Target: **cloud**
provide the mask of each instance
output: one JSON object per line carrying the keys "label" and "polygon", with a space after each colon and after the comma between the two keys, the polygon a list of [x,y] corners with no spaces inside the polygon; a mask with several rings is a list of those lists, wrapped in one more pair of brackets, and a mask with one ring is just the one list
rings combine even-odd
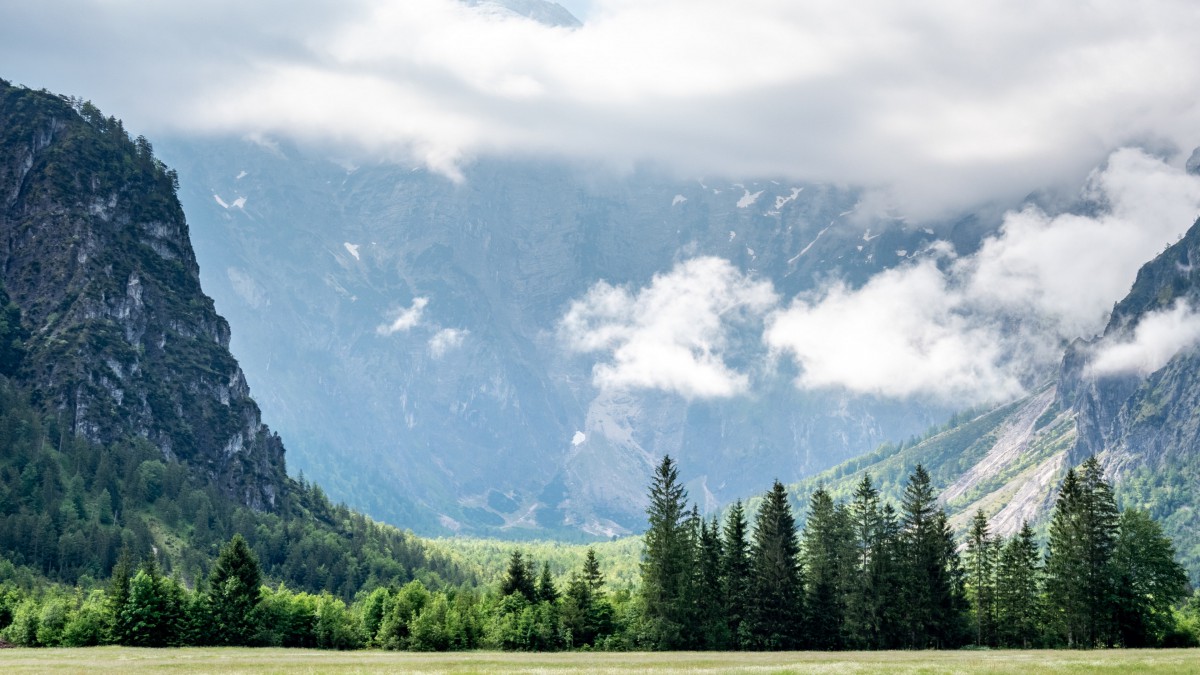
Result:
{"label": "cloud", "polygon": [[603,282],[594,285],[583,298],[572,303],[559,325],[559,337],[568,348],[579,353],[602,353],[604,360],[593,368],[593,383],[602,389],[657,389],[676,393],[686,398],[725,398],[748,390],[749,376],[726,364],[725,353],[730,346],[732,332],[739,327],[754,322],[779,301],[769,281],[756,280],[738,271],[729,261],[713,257],[699,257],[677,264],[670,272],[655,276],[648,286],[635,292]]}
{"label": "cloud", "polygon": [[428,303],[428,298],[422,297],[415,297],[410,307],[397,311],[394,320],[379,326],[376,330],[377,334],[384,336],[390,335],[400,332],[407,332],[420,323],[424,309]]}
{"label": "cloud", "polygon": [[1062,6],[1051,3],[1021,7],[994,0],[964,4],[940,0],[837,2],[830,0],[594,0],[584,25],[574,31],[473,9],[455,0],[266,0],[262,2],[140,3],[123,0],[45,0],[8,4],[0,12],[0,57],[8,79],[92,99],[137,132],[281,135],[373,157],[419,163],[459,180],[472,157],[489,154],[542,155],[605,161],[621,167],[649,160],[692,174],[767,175],[869,186],[913,216],[941,213],[990,200],[1012,200],[1050,184],[1073,184],[1115,147],[1144,140],[1189,149],[1200,142],[1200,46],[1200,16],[1183,0]]}
{"label": "cloud", "polygon": [[1018,377],[1006,368],[1000,335],[989,325],[970,315],[966,297],[948,286],[951,282],[930,259],[911,266],[886,271],[874,277],[862,289],[852,290],[838,283],[813,300],[798,299],[771,317],[763,339],[773,350],[791,355],[803,368],[796,384],[805,390],[832,387],[896,398],[933,394],[943,398],[978,400],[983,393],[998,398],[1010,397],[1022,391]]}
{"label": "cloud", "polygon": [[[839,387],[860,393],[897,397],[921,396],[956,402],[982,403],[1012,398],[1058,362],[1064,341],[1100,331],[1113,304],[1126,294],[1139,267],[1187,231],[1200,211],[1200,180],[1140,151],[1124,149],[1113,154],[1104,167],[1092,173],[1082,193],[1091,202],[1095,215],[1049,215],[1033,206],[1007,214],[999,234],[986,240],[974,256],[956,258],[944,246],[912,265],[883,272],[857,290],[836,284],[820,293],[797,299],[768,318],[764,340],[771,349],[794,359],[801,371],[796,384],[803,388]],[[1139,337],[1098,362],[1101,369],[1160,364],[1159,357],[1176,352],[1193,324],[1176,311],[1167,326],[1164,319],[1149,320],[1145,338]]]}
{"label": "cloud", "polygon": [[437,331],[429,341],[429,347],[431,355],[435,358],[441,358],[446,352],[459,347],[463,344],[464,340],[469,334],[469,330],[461,329],[447,328]]}
{"label": "cloud", "polygon": [[1089,366],[1089,372],[1094,376],[1106,376],[1126,374],[1148,375],[1160,369],[1177,354],[1196,345],[1200,340],[1200,317],[1187,302],[1180,300],[1169,309],[1144,315],[1128,339],[1112,342],[1104,341],[1094,354]]}
{"label": "cloud", "polygon": [[[752,383],[746,373],[726,366],[726,359],[789,358],[799,367],[796,385],[803,389],[832,389],[893,398],[917,397],[959,404],[981,404],[1011,399],[1045,378],[1061,358],[1066,341],[1097,334],[1104,326],[1111,307],[1127,293],[1139,267],[1185,233],[1200,213],[1200,179],[1140,150],[1120,149],[1090,175],[1081,191],[1081,213],[1050,215],[1034,205],[1007,214],[997,235],[987,238],[972,256],[958,256],[947,242],[936,242],[911,263],[879,273],[858,289],[836,282],[781,305],[769,281],[753,281],[721,258],[698,258],[682,263],[636,292],[601,282],[573,304],[560,325],[560,334],[573,351],[602,354],[605,360],[595,366],[593,379],[598,386],[652,388],[694,397],[724,397],[746,392]],[[1160,365],[1191,338],[1192,319],[1177,312],[1169,317],[1145,321],[1147,334],[1098,361],[1101,370]],[[761,354],[745,342],[731,347],[726,337],[762,319]]]}

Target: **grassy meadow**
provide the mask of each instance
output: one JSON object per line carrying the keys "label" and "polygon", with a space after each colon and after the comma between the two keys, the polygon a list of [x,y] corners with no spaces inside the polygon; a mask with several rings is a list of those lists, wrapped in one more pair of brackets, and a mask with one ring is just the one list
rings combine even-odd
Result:
{"label": "grassy meadow", "polygon": [[469,652],[424,654],[376,651],[336,652],[308,650],[224,648],[145,649],[113,647],[75,649],[0,649],[0,673],[221,673],[555,673],[562,672],[631,673],[679,672],[700,673],[834,673],[841,675],[864,673],[1008,673],[1027,675],[1038,673],[1200,673],[1200,650],[1009,651],[714,653],[673,652],[657,653],[555,653]]}

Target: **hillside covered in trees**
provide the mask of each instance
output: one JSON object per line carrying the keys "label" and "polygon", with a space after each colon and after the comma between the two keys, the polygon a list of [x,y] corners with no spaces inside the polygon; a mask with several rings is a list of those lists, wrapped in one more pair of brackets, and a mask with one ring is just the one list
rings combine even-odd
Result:
{"label": "hillside covered in trees", "polygon": [[942,649],[972,646],[1005,648],[1195,646],[1200,643],[1200,591],[1191,595],[1169,539],[1144,511],[1119,510],[1094,458],[1065,475],[1044,544],[1026,524],[1013,538],[994,537],[984,514],[978,511],[964,540],[954,536],[924,468],[918,465],[907,480],[899,509],[882,499],[866,473],[849,501],[835,501],[824,488],[811,493],[807,521],[799,529],[783,486],[776,481],[750,520],[739,502],[723,521],[702,519],[688,501],[671,458],[660,463],[653,484],[637,588],[611,588],[592,549],[566,579],[556,579],[547,560],[540,563],[518,550],[511,551],[498,581],[485,584],[364,584],[350,604],[328,592],[314,594],[261,583],[260,563],[240,534],[225,544],[207,576],[192,588],[163,573],[151,555],[135,571],[126,552],[105,588],[21,587],[12,583],[14,569],[0,567],[0,577],[9,576],[0,592],[0,637],[27,646],[118,644],[149,646],[222,644],[436,651],[483,648],[536,651],[575,649],[641,650]]}

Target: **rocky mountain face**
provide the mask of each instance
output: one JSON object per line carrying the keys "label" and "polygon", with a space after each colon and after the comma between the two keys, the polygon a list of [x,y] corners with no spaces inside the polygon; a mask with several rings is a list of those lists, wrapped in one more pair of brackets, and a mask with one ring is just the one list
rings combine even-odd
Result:
{"label": "rocky mountain face", "polygon": [[897,499],[907,475],[918,462],[930,469],[955,524],[964,531],[976,509],[984,509],[997,533],[1011,536],[1025,520],[1042,524],[1053,507],[1057,487],[1066,469],[1095,454],[1100,460],[1123,506],[1146,509],[1165,526],[1194,581],[1200,580],[1200,352],[1200,318],[1194,312],[1200,305],[1200,220],[1181,239],[1141,268],[1128,295],[1115,307],[1103,335],[1090,340],[1076,340],[1067,350],[1057,377],[1026,399],[978,414],[965,415],[910,446],[887,446],[794,486],[794,494],[802,498],[820,481],[846,496],[864,470],[884,484],[884,492]]}
{"label": "rocky mountain face", "polygon": [[[570,304],[600,280],[636,291],[680,262],[706,255],[721,257],[755,278],[769,279],[785,298],[817,287],[834,275],[853,285],[920,253],[939,236],[969,251],[992,224],[973,219],[925,230],[895,219],[861,218],[854,211],[860,193],[844,187],[769,181],[678,180],[646,168],[619,175],[588,167],[532,161],[479,160],[458,183],[417,168],[339,164],[270,141],[194,140],[161,142],[158,150],[179,173],[205,286],[235,327],[233,346],[265,411],[288,441],[291,464],[325,485],[331,495],[384,520],[426,533],[472,532],[512,536],[606,536],[642,527],[645,487],[656,459],[667,452],[681,460],[692,495],[711,508],[757,490],[774,475],[791,481],[886,441],[908,437],[949,414],[945,409],[845,395],[800,393],[791,383],[794,372],[757,373],[752,394],[721,400],[689,399],[674,393],[599,388],[593,381],[594,357],[565,349],[558,327]],[[731,334],[731,366],[753,368],[741,345],[761,350],[759,332]]]}
{"label": "rocky mountain face", "polygon": [[176,196],[177,176],[154,157],[146,139],[131,140],[117,119],[103,116],[93,105],[0,83],[0,271],[5,289],[19,310],[28,336],[22,374],[39,403],[69,419],[71,430],[98,444],[139,437],[159,448],[166,458],[180,460],[200,472],[241,503],[263,511],[272,509],[286,479],[281,441],[263,425],[240,368],[229,351],[230,330],[200,286],[199,269],[189,239],[188,227]]}

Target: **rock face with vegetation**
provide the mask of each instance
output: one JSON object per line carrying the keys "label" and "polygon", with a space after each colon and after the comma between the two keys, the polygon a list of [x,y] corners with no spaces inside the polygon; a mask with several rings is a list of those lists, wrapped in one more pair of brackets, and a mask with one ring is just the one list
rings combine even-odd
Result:
{"label": "rock face with vegetation", "polygon": [[[999,534],[1010,537],[1027,521],[1043,526],[1056,498],[1056,487],[1067,470],[1094,455],[1114,485],[1120,505],[1145,510],[1162,523],[1195,582],[1200,576],[1200,457],[1200,356],[1190,324],[1196,320],[1192,310],[1200,305],[1200,278],[1194,265],[1200,260],[1200,221],[1187,234],[1140,270],[1128,295],[1116,305],[1103,335],[1091,340],[1077,340],[1068,349],[1056,378],[1025,399],[990,410],[963,413],[916,442],[883,446],[875,452],[843,464],[794,487],[794,494],[805,494],[822,482],[838,495],[849,495],[859,474],[869,471],[887,495],[897,496],[901,477],[919,462],[928,467],[957,530],[965,532],[971,515],[982,508]],[[1179,349],[1154,358],[1148,347],[1156,338]],[[1141,355],[1112,361],[1111,354]]]}
{"label": "rock face with vegetation", "polygon": [[27,332],[23,370],[38,400],[70,421],[63,431],[99,444],[140,436],[159,448],[166,459],[177,459],[206,474],[224,493],[257,510],[274,510],[285,479],[282,443],[263,423],[240,368],[228,350],[231,331],[200,287],[199,272],[183,213],[176,196],[177,176],[154,157],[149,141],[130,138],[118,119],[103,116],[93,105],[0,83],[0,259],[3,282]]}

